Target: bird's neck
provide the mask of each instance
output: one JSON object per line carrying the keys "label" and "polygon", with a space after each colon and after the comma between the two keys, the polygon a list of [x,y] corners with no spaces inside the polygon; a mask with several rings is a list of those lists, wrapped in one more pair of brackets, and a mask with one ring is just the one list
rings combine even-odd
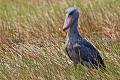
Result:
{"label": "bird's neck", "polygon": [[70,28],[67,34],[67,38],[71,39],[74,38],[76,38],[74,37],[79,35],[78,29],[77,31],[78,24],[78,20],[76,20]]}

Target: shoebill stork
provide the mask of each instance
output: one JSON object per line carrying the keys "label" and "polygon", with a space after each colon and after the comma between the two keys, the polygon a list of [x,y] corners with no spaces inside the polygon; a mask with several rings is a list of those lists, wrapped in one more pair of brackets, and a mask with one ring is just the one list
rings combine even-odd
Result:
{"label": "shoebill stork", "polygon": [[65,13],[66,15],[64,24],[63,28],[63,32],[64,31],[68,30],[66,38],[65,46],[65,50],[70,59],[72,60],[75,67],[76,67],[78,63],[82,63],[80,64],[84,65],[89,68],[95,66],[95,69],[97,66],[97,68],[99,67],[105,69],[105,65],[99,53],[93,45],[85,39],[80,36],[78,31],[77,29],[78,25],[78,21],[79,13],[77,9],[78,8],[72,7],[71,7],[67,9]]}

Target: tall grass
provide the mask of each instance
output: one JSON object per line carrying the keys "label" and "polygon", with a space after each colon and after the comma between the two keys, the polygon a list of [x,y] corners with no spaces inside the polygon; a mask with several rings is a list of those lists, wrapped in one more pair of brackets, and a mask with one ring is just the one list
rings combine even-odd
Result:
{"label": "tall grass", "polygon": [[120,0],[76,0],[76,6],[80,12],[79,24],[78,28],[81,36],[87,39],[94,44],[99,51],[105,62],[107,71],[93,70],[89,70],[85,67],[80,64],[78,66],[76,70],[74,68],[72,63],[66,54],[64,50],[64,44],[66,33],[62,31],[62,28],[64,20],[65,15],[64,14],[65,9],[69,7],[74,5],[74,1],[73,0],[67,1],[69,0],[59,0],[61,1],[53,0],[0,0],[0,79],[3,80],[59,80],[90,80],[88,79],[95,80],[119,80],[120,78],[120,4]]}

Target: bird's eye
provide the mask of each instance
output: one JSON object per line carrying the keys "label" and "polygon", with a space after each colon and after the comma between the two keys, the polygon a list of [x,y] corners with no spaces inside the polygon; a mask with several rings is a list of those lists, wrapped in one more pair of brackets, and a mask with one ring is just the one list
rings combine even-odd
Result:
{"label": "bird's eye", "polygon": [[70,15],[71,15],[75,12],[74,11],[69,14]]}

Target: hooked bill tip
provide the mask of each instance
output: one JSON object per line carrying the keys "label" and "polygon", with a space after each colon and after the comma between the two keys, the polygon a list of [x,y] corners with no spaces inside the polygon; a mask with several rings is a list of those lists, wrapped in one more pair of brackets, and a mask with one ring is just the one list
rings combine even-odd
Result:
{"label": "hooked bill tip", "polygon": [[67,29],[68,28],[63,28],[63,31],[66,31]]}

